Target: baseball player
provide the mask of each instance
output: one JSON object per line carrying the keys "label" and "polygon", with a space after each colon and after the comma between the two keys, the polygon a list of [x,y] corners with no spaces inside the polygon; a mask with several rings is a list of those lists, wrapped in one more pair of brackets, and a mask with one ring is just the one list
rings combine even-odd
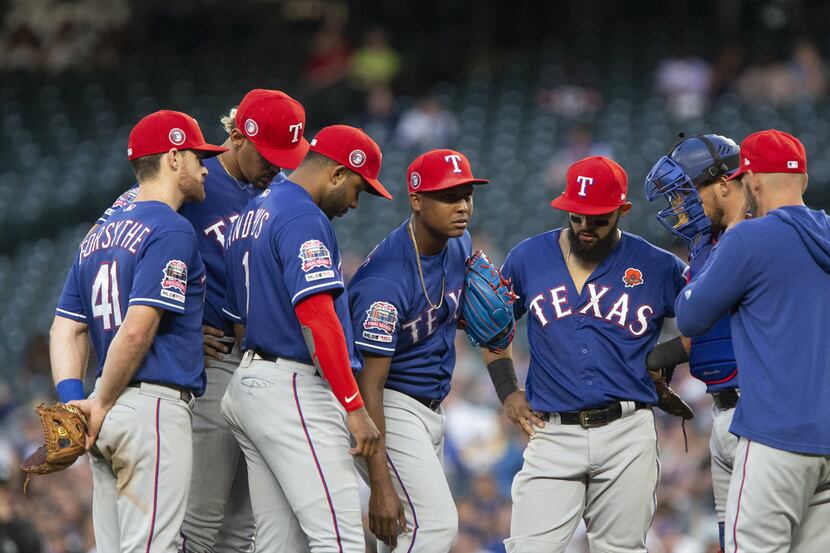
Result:
{"label": "baseball player", "polygon": [[[658,220],[671,232],[685,241],[689,247],[690,278],[694,279],[704,265],[717,241],[725,229],[744,219],[746,212],[746,199],[739,182],[726,179],[738,169],[740,153],[738,145],[730,138],[715,133],[680,139],[654,166],[645,180],[646,196],[650,202],[663,197],[670,205],[658,213]],[[727,497],[738,437],[728,432],[738,397],[737,366],[731,340],[730,317],[727,313],[710,331],[691,340],[688,351],[684,344],[689,344],[688,340],[675,339],[658,345],[646,360],[651,370],[672,366],[688,360],[691,374],[705,384],[713,400],[713,425],[710,443],[712,480],[721,551],[724,547],[724,524]]]}
{"label": "baseball player", "polygon": [[[357,206],[361,191],[392,198],[377,178],[381,164],[381,150],[364,132],[352,127],[337,125],[322,129],[311,143],[310,152],[288,179],[264,192],[251,217],[245,212],[233,228],[225,261],[231,266],[231,296],[227,310],[246,326],[243,347],[245,354],[222,400],[222,411],[246,455],[252,504],[257,525],[257,552],[297,550],[297,524],[312,551],[361,552],[365,550],[357,485],[351,455],[370,456],[376,451],[380,434],[366,411],[352,371],[360,368],[360,360],[353,346],[348,304],[340,268],[340,254],[330,220]],[[351,450],[349,432],[355,441]]]}
{"label": "baseball player", "polygon": [[88,354],[87,334],[91,335],[99,362],[95,390],[89,399],[73,401],[89,418],[87,445],[90,449],[94,488],[93,516],[96,541],[99,551],[176,551],[177,534],[184,516],[192,467],[191,409],[194,397],[204,393],[205,380],[201,333],[205,271],[192,225],[176,212],[184,202],[198,202],[205,198],[204,181],[208,171],[200,160],[224,152],[225,148],[206,144],[196,121],[184,113],[160,110],[142,119],[131,132],[127,152],[140,186],[133,202],[110,217],[107,222],[85,238],[65,283],[52,328],[50,349],[53,375],[60,391],[67,379],[81,379]]}
{"label": "baseball player", "polygon": [[357,463],[360,473],[371,488],[369,507],[370,530],[380,539],[379,550],[448,552],[457,533],[458,515],[443,469],[444,431],[447,423],[440,404],[449,392],[455,360],[454,343],[467,258],[471,255],[472,241],[467,229],[473,210],[473,185],[489,182],[473,176],[467,157],[453,150],[439,149],[418,156],[408,168],[408,189],[412,215],[377,246],[356,273],[348,287],[355,344],[364,356],[364,368],[356,377],[367,409],[383,435],[378,455]]}
{"label": "baseball player", "polygon": [[[237,552],[249,549],[253,543],[254,523],[249,496],[244,458],[220,411],[220,401],[242,356],[235,344],[232,324],[221,313],[225,297],[224,244],[234,220],[258,190],[265,189],[281,168],[294,169],[307,152],[309,143],[303,138],[305,115],[303,107],[294,99],[277,90],[253,89],[222,121],[229,136],[223,145],[229,151],[205,162],[210,172],[205,182],[206,198],[202,203],[185,205],[180,212],[193,226],[197,234],[199,249],[205,263],[207,278],[203,327],[205,344],[207,385],[205,394],[199,398],[193,410],[194,466],[190,496],[181,535],[181,550],[187,553]],[[135,189],[131,189],[119,198],[97,223],[103,222],[112,213],[129,204]]]}
{"label": "baseball player", "polygon": [[645,357],[658,339],[664,318],[673,316],[674,299],[684,283],[685,265],[676,256],[655,247],[643,239],[618,229],[619,220],[628,212],[626,172],[612,160],[600,156],[583,159],[569,167],[565,192],[551,203],[554,208],[568,212],[569,224],[526,240],[510,250],[501,272],[513,281],[519,300],[513,305],[517,318],[528,314],[527,328],[531,355],[526,392],[518,388],[509,348],[500,355],[483,350],[494,385],[508,417],[530,436],[522,470],[515,477],[512,490],[513,506],[510,537],[505,542],[508,553],[564,552],[581,517],[585,520],[591,550],[612,553],[646,552],[645,540],[655,509],[655,494],[658,478],[657,439],[651,407],[658,399],[645,367]]}
{"label": "baseball player", "polygon": [[776,130],[764,130],[748,136],[741,144],[740,169],[729,178],[742,187],[754,219],[739,224],[724,233],[704,268],[676,299],[677,323],[682,334],[696,337],[708,331],[726,314],[731,312],[732,341],[741,376],[741,396],[729,431],[739,436],[726,510],[726,549],[727,553],[817,552],[830,550],[830,426],[826,423],[830,414],[830,358],[827,354],[827,337],[830,332],[830,219],[824,212],[808,209],[802,195],[807,186],[806,155],[803,145],[792,135]]}

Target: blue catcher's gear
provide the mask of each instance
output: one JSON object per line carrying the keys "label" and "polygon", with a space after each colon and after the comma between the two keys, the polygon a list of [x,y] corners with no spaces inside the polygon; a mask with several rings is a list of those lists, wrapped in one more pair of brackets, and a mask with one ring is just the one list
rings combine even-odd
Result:
{"label": "blue catcher's gear", "polygon": [[667,155],[660,158],[651,170],[645,180],[645,193],[649,202],[661,197],[667,200],[669,207],[660,211],[657,215],[658,220],[671,232],[688,242],[691,251],[695,251],[704,244],[708,243],[711,237],[711,223],[704,213],[702,202],[696,188],[723,175],[731,175],[739,168],[740,147],[731,139],[717,134],[697,135],[686,139],[681,133],[681,141],[674,146]]}

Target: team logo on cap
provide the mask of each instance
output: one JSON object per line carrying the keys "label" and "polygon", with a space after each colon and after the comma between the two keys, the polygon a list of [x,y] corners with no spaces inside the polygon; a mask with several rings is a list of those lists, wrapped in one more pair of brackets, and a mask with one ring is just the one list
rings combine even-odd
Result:
{"label": "team logo on cap", "polygon": [[413,172],[410,176],[410,184],[413,189],[417,189],[420,187],[421,183],[421,177],[418,172]]}
{"label": "team logo on cap", "polygon": [[133,151],[131,147],[127,149],[127,155],[130,156],[131,156]]}
{"label": "team logo on cap", "polygon": [[177,146],[181,145],[185,142],[186,136],[184,131],[178,128],[174,128],[170,130],[168,137],[171,143]]}
{"label": "team logo on cap", "polygon": [[245,121],[244,125],[245,131],[248,136],[255,136],[258,132],[259,128],[255,120],[250,118]]}
{"label": "team logo on cap", "polygon": [[298,256],[301,261],[301,268],[303,272],[307,272],[315,268],[331,269],[332,265],[332,259],[331,254],[327,247],[319,240],[313,239],[305,242],[301,245]]}
{"label": "team logo on cap", "polygon": [[797,169],[798,167],[798,161],[788,161],[787,164],[788,169]]}
{"label": "team logo on cap", "polygon": [[639,269],[633,268],[626,269],[623,277],[622,278],[626,288],[635,286],[640,285],[644,282],[642,273]]}
{"label": "team logo on cap", "polygon": [[351,152],[349,158],[350,164],[355,167],[360,167],[364,165],[367,158],[366,154],[362,150],[356,149]]}
{"label": "team logo on cap", "polygon": [[391,342],[393,334],[398,322],[398,316],[396,307],[390,303],[382,301],[375,301],[366,312],[366,316],[363,323],[364,330],[363,335],[366,338],[387,343]]}
{"label": "team logo on cap", "polygon": [[172,259],[168,261],[163,271],[163,277],[161,281],[161,296],[181,302],[185,302],[185,297],[187,286],[187,280],[188,274],[187,265],[181,260]]}

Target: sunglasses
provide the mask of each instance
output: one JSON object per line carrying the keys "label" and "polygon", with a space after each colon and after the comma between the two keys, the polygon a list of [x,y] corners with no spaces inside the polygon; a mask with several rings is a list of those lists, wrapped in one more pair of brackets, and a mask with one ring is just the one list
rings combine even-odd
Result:
{"label": "sunglasses", "polygon": [[578,225],[583,223],[585,221],[586,226],[597,227],[604,227],[609,226],[611,221],[608,216],[604,216],[600,218],[593,216],[585,216],[570,214],[570,219],[573,223]]}

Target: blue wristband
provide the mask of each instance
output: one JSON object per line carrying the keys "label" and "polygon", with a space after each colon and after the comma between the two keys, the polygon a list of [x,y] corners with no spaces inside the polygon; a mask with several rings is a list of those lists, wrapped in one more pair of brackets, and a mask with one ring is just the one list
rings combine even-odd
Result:
{"label": "blue wristband", "polygon": [[82,381],[76,378],[69,378],[61,381],[57,384],[56,388],[60,401],[64,403],[74,400],[80,400],[84,399],[84,385]]}

